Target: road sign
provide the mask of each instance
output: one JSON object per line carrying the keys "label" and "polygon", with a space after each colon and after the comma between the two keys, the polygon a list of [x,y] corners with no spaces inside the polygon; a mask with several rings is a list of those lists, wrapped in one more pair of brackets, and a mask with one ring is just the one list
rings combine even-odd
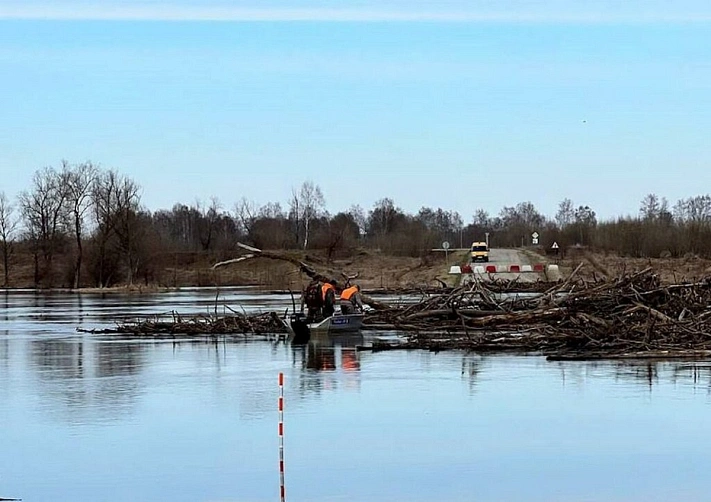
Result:
{"label": "road sign", "polygon": [[532,243],[533,245],[537,245],[538,243],[538,239],[537,237],[533,237],[532,239]]}
{"label": "road sign", "polygon": [[532,238],[535,240],[537,240],[539,238],[539,234],[538,233],[534,231],[532,234]]}
{"label": "road sign", "polygon": [[557,242],[554,242],[551,247],[553,248],[551,249],[557,249],[559,248],[559,244],[558,246]]}
{"label": "road sign", "polygon": [[444,241],[442,244],[442,248],[446,250],[450,248],[450,243],[448,241]]}

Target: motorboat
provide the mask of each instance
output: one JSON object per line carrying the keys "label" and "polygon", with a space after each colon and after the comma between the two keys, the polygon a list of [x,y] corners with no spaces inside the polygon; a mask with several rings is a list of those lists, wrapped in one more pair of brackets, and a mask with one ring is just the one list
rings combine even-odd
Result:
{"label": "motorboat", "polygon": [[364,313],[345,314],[335,313],[328,317],[318,320],[309,321],[306,315],[301,312],[293,313],[288,319],[281,319],[289,333],[297,341],[302,340],[307,342],[312,333],[325,334],[353,333],[359,331],[363,325]]}

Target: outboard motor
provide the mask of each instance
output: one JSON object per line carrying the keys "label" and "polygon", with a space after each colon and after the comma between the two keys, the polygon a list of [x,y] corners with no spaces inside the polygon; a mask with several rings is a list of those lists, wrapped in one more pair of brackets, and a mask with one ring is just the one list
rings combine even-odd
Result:
{"label": "outboard motor", "polygon": [[310,331],[305,314],[301,312],[295,313],[290,316],[290,324],[294,334],[294,338],[292,343],[301,344],[307,344],[310,338]]}

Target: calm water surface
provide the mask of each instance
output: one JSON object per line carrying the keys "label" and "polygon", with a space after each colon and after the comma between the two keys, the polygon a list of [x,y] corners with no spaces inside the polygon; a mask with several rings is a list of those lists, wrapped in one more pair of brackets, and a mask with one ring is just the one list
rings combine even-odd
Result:
{"label": "calm water surface", "polygon": [[[0,293],[0,497],[20,497],[25,501],[278,501],[277,374],[285,372],[285,447],[287,500],[292,501],[617,501],[711,500],[711,371],[708,363],[552,363],[540,357],[474,355],[451,352],[435,354],[423,351],[376,353],[354,351],[361,338],[314,342],[301,348],[283,342],[194,339],[180,342],[80,333],[75,328],[107,328],[117,320],[177,311],[184,314],[215,311],[215,291],[191,290],[174,293],[139,296]],[[284,309],[291,303],[289,296],[260,294],[248,289],[223,290],[217,305],[250,311]]]}

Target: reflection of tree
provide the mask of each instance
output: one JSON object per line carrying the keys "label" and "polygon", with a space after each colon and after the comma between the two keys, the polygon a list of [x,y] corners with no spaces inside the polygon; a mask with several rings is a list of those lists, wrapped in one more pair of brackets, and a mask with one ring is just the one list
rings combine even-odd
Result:
{"label": "reflection of tree", "polygon": [[470,393],[475,389],[480,373],[482,370],[482,364],[483,358],[469,355],[464,355],[462,359],[461,371],[461,375],[468,379]]}
{"label": "reflection of tree", "polygon": [[[9,360],[10,356],[9,334],[9,330],[0,331],[0,382],[9,382],[10,372]],[[0,386],[0,392],[4,392],[1,395],[5,396],[9,385],[5,384]]]}
{"label": "reflection of tree", "polygon": [[[127,342],[92,344],[80,339],[35,339],[30,342],[30,354],[31,366],[38,376],[39,390],[45,400],[50,402],[48,409],[56,410],[69,422],[117,419],[131,409],[138,394],[139,381],[135,376],[140,370],[143,364],[141,345]],[[130,378],[115,378],[125,376]]]}
{"label": "reflection of tree", "polygon": [[658,383],[658,367],[656,362],[647,362],[640,364],[618,364],[615,369],[615,375],[616,379],[620,378],[624,379],[635,380],[645,383],[651,389],[655,383]]}
{"label": "reflection of tree", "polygon": [[681,363],[673,365],[671,372],[671,381],[675,384],[679,382],[689,383],[695,387],[702,385],[706,387],[707,393],[711,394],[711,366],[706,363]]}
{"label": "reflection of tree", "polygon": [[674,384],[683,384],[695,387],[704,385],[711,394],[711,365],[695,362],[628,360],[618,360],[614,361],[591,361],[584,363],[561,362],[557,365],[560,371],[561,379],[564,385],[569,378],[579,387],[584,387],[587,379],[611,378],[617,381],[628,381],[646,386],[651,391],[655,385]]}
{"label": "reflection of tree", "polygon": [[9,291],[5,289],[3,296],[3,312],[4,314],[2,318],[5,321],[9,321],[10,304],[9,299]]}
{"label": "reflection of tree", "polygon": [[39,371],[40,378],[49,380],[60,379],[82,378],[83,374],[84,360],[84,350],[83,343],[53,339],[40,339],[31,341],[31,354],[34,365]]}
{"label": "reflection of tree", "polygon": [[97,377],[104,377],[125,376],[137,374],[142,365],[142,348],[140,343],[121,342],[119,343],[104,343],[98,344],[96,356],[97,372]]}

